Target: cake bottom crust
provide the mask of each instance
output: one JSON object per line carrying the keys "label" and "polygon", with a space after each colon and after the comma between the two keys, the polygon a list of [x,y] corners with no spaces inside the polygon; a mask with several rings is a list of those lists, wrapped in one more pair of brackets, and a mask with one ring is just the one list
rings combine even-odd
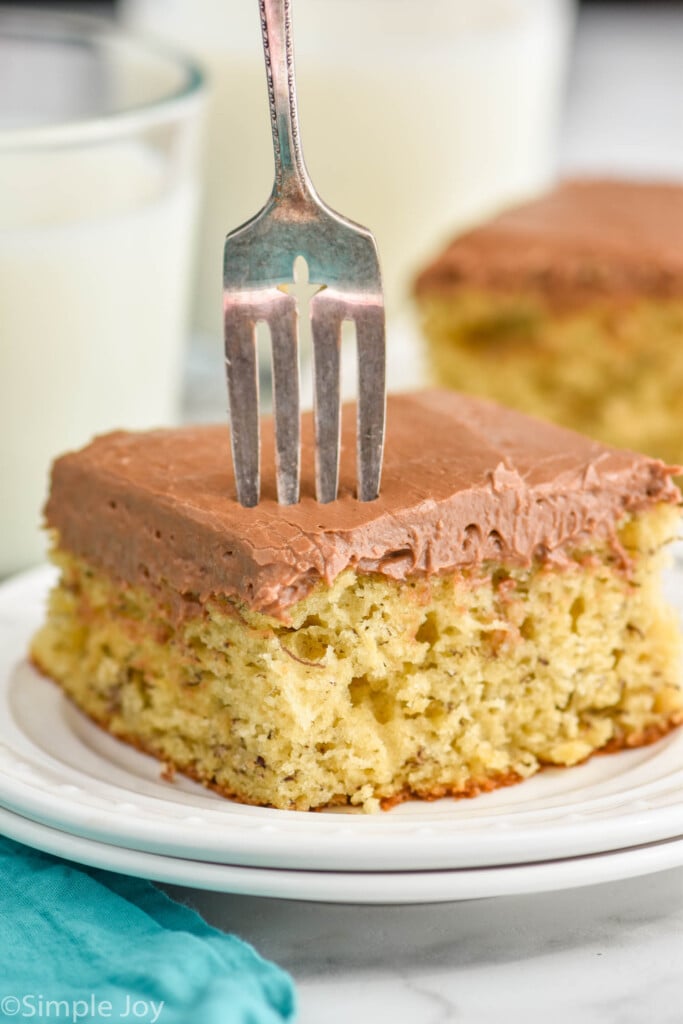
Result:
{"label": "cake bottom crust", "polygon": [[[203,774],[197,766],[172,762],[151,743],[119,729],[112,729],[112,717],[88,711],[65,694],[72,704],[99,728],[142,753],[155,758],[163,765],[159,776],[167,782],[172,782],[177,772],[227,799],[251,806],[277,807],[277,805],[250,798],[249,794],[230,788]],[[440,783],[419,788],[405,787],[390,796],[380,798],[379,805],[383,811],[388,811],[402,803],[412,800],[431,802],[446,798],[471,799],[486,793],[520,784],[526,777],[512,770],[485,776],[472,777],[457,786],[450,786]],[[623,734],[613,738],[604,746],[593,751],[580,763],[586,763],[596,756],[613,754],[654,744],[683,724],[683,711],[658,724],[650,726],[638,733]],[[312,809],[318,811],[350,805],[350,797],[345,794],[341,794]],[[31,662],[36,671],[63,690],[59,682],[53,679],[34,656]],[[549,768],[565,768],[573,766],[541,761],[537,774]]]}
{"label": "cake bottom crust", "polygon": [[[512,786],[524,781],[525,777],[513,772],[509,772],[487,777],[469,779],[463,787],[456,790],[440,784],[428,791],[406,788],[393,796],[380,800],[382,810],[388,810],[401,803],[414,799],[433,801],[449,797],[456,799],[471,799],[488,792]],[[586,763],[596,756],[620,753],[628,749],[635,749],[654,744],[668,735],[683,724],[683,712],[656,726],[651,726],[639,733],[633,733],[614,738],[602,747],[596,749],[580,762],[570,765],[540,762],[537,775],[548,769],[565,769]]]}

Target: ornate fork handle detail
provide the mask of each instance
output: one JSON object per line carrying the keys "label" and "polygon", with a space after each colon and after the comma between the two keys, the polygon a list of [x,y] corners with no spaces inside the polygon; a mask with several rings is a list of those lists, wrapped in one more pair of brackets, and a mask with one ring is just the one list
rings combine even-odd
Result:
{"label": "ornate fork handle detail", "polygon": [[311,195],[314,191],[305,166],[301,145],[296,93],[291,24],[291,0],[259,0],[262,34],[268,87],[275,165],[274,196],[279,198]]}

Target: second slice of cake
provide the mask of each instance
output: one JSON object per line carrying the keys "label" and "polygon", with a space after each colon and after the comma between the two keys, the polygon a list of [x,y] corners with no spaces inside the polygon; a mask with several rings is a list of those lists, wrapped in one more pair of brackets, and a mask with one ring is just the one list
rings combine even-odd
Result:
{"label": "second slice of cake", "polygon": [[659,593],[662,550],[677,532],[679,494],[662,462],[605,446],[480,400],[444,391],[390,397],[386,457],[381,497],[362,504],[353,497],[354,408],[345,407],[341,498],[324,507],[313,499],[311,422],[305,420],[304,497],[298,506],[279,506],[274,499],[272,438],[265,438],[266,495],[257,508],[243,509],[234,498],[227,429],[218,426],[108,435],[56,462],[46,514],[62,576],[50,599],[48,619],[33,643],[32,659],[76,704],[106,729],[224,794],[245,802],[302,809],[349,803],[370,810],[410,796],[469,795],[528,777],[545,765],[573,765],[595,752],[648,743],[683,720],[677,623]]}
{"label": "second slice of cake", "polygon": [[488,397],[621,447],[634,448],[679,464],[683,459],[683,186],[674,184],[582,179],[561,184],[548,194],[511,210],[455,239],[421,274],[416,285],[434,379],[441,385]]}

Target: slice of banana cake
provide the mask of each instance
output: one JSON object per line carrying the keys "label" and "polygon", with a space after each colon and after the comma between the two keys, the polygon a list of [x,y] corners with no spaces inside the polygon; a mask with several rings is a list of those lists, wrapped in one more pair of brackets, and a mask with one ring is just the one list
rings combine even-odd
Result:
{"label": "slice of banana cake", "polygon": [[383,483],[379,500],[364,504],[354,498],[355,407],[344,406],[340,498],[325,506],[314,501],[312,420],[304,418],[303,500],[285,507],[275,501],[272,428],[263,424],[264,497],[258,507],[245,509],[236,502],[226,426],[207,426],[107,435],[55,462],[46,515],[62,577],[51,594],[46,622],[32,643],[32,660],[102,727],[232,799],[281,808],[309,809],[349,803],[370,810],[410,797],[466,796],[524,779],[546,765],[574,765],[596,752],[649,743],[683,720],[678,622],[659,591],[663,549],[678,531],[680,496],[664,463],[602,444],[474,397],[430,391],[390,397]]}

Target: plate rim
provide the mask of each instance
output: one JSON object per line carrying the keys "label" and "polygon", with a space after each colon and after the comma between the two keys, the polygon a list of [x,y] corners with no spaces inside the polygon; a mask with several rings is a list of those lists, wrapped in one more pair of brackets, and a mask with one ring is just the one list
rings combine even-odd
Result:
{"label": "plate rim", "polygon": [[253,897],[358,905],[412,905],[538,894],[592,886],[644,876],[683,866],[683,835],[626,849],[538,863],[412,872],[382,872],[378,873],[311,871],[212,863],[137,851],[91,840],[41,824],[0,807],[0,832],[18,842],[77,864],[147,879],[154,882]]}

